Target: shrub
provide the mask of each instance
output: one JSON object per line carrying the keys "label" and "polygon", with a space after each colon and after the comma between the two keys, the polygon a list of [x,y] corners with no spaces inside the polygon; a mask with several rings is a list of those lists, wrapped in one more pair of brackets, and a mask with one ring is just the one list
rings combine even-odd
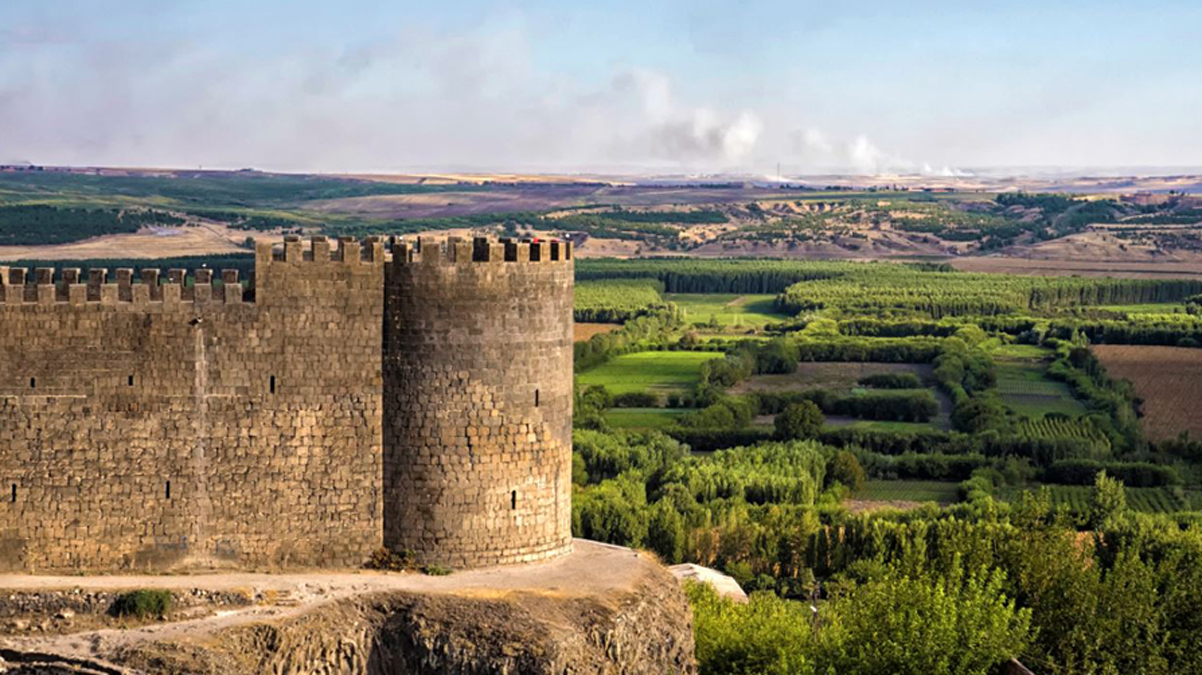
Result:
{"label": "shrub", "polygon": [[923,422],[928,421],[939,413],[939,404],[929,390],[911,393],[901,392],[877,392],[842,398],[835,401],[831,409],[833,413],[866,419]]}
{"label": "shrub", "polygon": [[831,458],[828,464],[827,475],[829,483],[839,482],[853,493],[860,491],[863,487],[866,477],[865,471],[853,452],[846,450],[842,450],[835,453]]}
{"label": "shrub", "polygon": [[652,393],[643,391],[645,392],[629,392],[620,394],[613,397],[613,407],[620,408],[654,408],[660,406],[660,400],[658,396]]}
{"label": "shrub", "polygon": [[789,406],[782,412],[776,416],[774,423],[777,437],[783,440],[803,439],[814,438],[820,433],[825,422],[825,418],[817,405],[810,401],[804,401]]}
{"label": "shrub", "polygon": [[881,373],[867,376],[860,378],[858,383],[863,386],[884,389],[911,389],[920,388],[922,385],[921,379],[914,373]]}
{"label": "shrub", "polygon": [[398,552],[382,547],[373,551],[365,565],[367,569],[386,571],[411,571],[415,569],[417,564],[412,551],[406,551]]}
{"label": "shrub", "polygon": [[141,589],[122,593],[116,597],[109,610],[110,614],[117,617],[126,617],[131,616],[141,619],[164,616],[170,611],[173,605],[173,597],[170,591],[158,589]]}

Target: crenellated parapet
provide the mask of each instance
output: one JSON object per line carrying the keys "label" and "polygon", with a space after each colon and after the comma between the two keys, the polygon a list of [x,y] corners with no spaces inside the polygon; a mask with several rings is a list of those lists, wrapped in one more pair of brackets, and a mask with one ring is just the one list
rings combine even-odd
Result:
{"label": "crenellated parapet", "polygon": [[244,280],[237,270],[0,268],[0,457],[5,503],[0,504],[0,570],[160,570],[196,565],[356,567],[382,546],[413,553],[420,561],[464,568],[545,560],[571,550],[571,507],[573,252],[570,242],[541,239],[374,237],[366,239],[286,236],[282,242],[256,244],[254,272]]}
{"label": "crenellated parapet", "polygon": [[481,237],[468,239],[453,236],[445,238],[419,237],[411,241],[396,239],[392,243],[391,258],[394,265],[424,264],[507,263],[569,263],[572,259],[572,247],[570,242],[544,239],[525,239],[521,240],[504,238],[497,240]]}
{"label": "crenellated parapet", "polygon": [[385,270],[384,353],[384,545],[396,551],[409,551],[421,561],[459,568],[528,562],[559,556],[571,549],[571,472],[573,252],[569,243],[557,241],[449,237],[391,241],[391,261]]}
{"label": "crenellated parapet", "polygon": [[221,270],[220,283],[214,283],[212,269],[198,269],[189,274],[187,269],[170,269],[164,277],[159,269],[143,269],[136,278],[132,268],[119,268],[111,272],[104,268],[91,268],[85,278],[79,268],[65,268],[56,277],[55,268],[36,268],[31,275],[25,267],[0,267],[0,305],[11,307],[59,305],[69,306],[104,305],[120,305],[147,306],[155,304],[205,303],[244,304],[245,296],[238,270]]}
{"label": "crenellated parapet", "polygon": [[[143,268],[136,274],[132,268],[90,268],[85,275],[80,268],[64,268],[56,274],[55,268],[36,268],[32,270],[22,267],[0,266],[0,306],[79,305],[138,305],[193,303],[229,304],[255,304],[255,295],[245,291],[239,271],[235,269],[214,270],[205,268],[193,270]],[[297,235],[288,235],[282,246],[263,241],[256,246],[256,277],[281,264],[320,264],[339,265],[354,270],[384,265],[386,257],[383,238],[373,237],[360,241],[351,237],[343,237],[333,242],[323,236],[313,236],[306,243]]]}
{"label": "crenellated parapet", "polygon": [[361,241],[351,237],[340,237],[334,242],[321,235],[311,236],[307,243],[298,235],[286,235],[282,246],[274,245],[270,242],[257,242],[256,247],[256,266],[266,266],[276,263],[339,263],[352,266],[382,264],[385,258],[383,238],[373,236]]}

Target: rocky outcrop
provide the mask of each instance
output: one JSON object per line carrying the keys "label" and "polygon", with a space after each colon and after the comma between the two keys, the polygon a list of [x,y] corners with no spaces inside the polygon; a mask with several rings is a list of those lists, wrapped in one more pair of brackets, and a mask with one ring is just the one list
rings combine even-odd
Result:
{"label": "rocky outcrop", "polygon": [[671,577],[658,574],[622,597],[612,599],[563,597],[525,592],[509,592],[492,597],[487,593],[436,596],[407,592],[384,592],[328,604],[293,619],[275,623],[260,623],[227,629],[206,640],[159,641],[135,645],[114,656],[116,661],[140,671],[169,674],[224,675],[272,673],[279,675],[319,673],[506,675],[516,673],[620,673],[658,675],[693,672],[693,647],[690,611]]}
{"label": "rocky outcrop", "polygon": [[[369,587],[294,607],[220,610],[208,618],[54,636],[0,639],[11,667],[26,659],[54,672],[89,672],[178,675],[343,674],[453,675],[576,674],[666,675],[695,673],[691,610],[676,580],[655,561],[631,551],[578,541],[576,553],[557,562],[521,568],[501,568],[436,577],[407,574],[360,576]],[[279,611],[267,618],[252,611]],[[240,612],[247,612],[245,619],[228,620]]]}

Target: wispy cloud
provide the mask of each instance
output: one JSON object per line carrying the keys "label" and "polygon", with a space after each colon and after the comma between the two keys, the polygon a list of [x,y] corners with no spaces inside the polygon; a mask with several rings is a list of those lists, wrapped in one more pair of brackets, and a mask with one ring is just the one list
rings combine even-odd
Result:
{"label": "wispy cloud", "polygon": [[9,101],[0,137],[7,154],[44,162],[79,163],[199,164],[317,170],[399,169],[417,166],[450,166],[574,168],[609,165],[650,165],[687,168],[732,166],[755,151],[764,125],[753,112],[683,99],[666,73],[640,68],[616,69],[601,83],[569,81],[539,71],[530,59],[530,40],[523,22],[510,19],[456,32],[412,25],[388,38],[335,50],[298,49],[249,58],[200,43],[131,45],[101,41],[46,57],[17,52],[0,53],[0,100]]}

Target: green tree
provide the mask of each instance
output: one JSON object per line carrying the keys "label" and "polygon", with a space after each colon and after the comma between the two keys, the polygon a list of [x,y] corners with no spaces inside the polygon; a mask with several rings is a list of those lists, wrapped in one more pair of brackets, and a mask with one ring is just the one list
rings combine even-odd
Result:
{"label": "green tree", "polygon": [[863,487],[866,477],[866,473],[855,454],[846,450],[840,450],[833,455],[828,463],[827,474],[828,483],[838,482],[847,488],[853,493],[859,492]]}
{"label": "green tree", "polygon": [[685,589],[693,607],[696,651],[700,675],[811,675],[816,672],[812,657],[811,619],[806,605],[780,599],[770,593],[754,593],[748,603],[740,604],[719,596],[710,585],[702,583],[688,583]]}
{"label": "green tree", "polygon": [[837,595],[823,610],[823,666],[840,675],[918,674],[927,675],[985,675],[1007,660],[1022,653],[1030,638],[1030,611],[1018,608],[1004,593],[1005,576],[1000,570],[963,573],[957,562],[946,575],[903,576],[892,570],[880,579],[865,582]]}
{"label": "green tree", "polygon": [[686,539],[684,521],[679,512],[666,500],[661,500],[652,507],[651,513],[648,525],[647,546],[658,555],[665,562],[671,564],[683,561]]}
{"label": "green tree", "polygon": [[1090,527],[1098,531],[1110,530],[1120,523],[1125,515],[1127,506],[1125,488],[1121,480],[1110,478],[1104,470],[1096,475],[1090,508],[1089,521]]}
{"label": "green tree", "polygon": [[782,440],[807,439],[816,437],[820,433],[825,422],[825,417],[817,405],[811,401],[803,401],[789,406],[776,416],[774,423],[777,437]]}
{"label": "green tree", "polygon": [[573,485],[578,485],[582,486],[588,484],[589,478],[585,462],[583,457],[579,452],[574,452],[572,456],[572,479]]}
{"label": "green tree", "polygon": [[973,433],[1004,427],[1006,423],[1006,412],[1002,405],[996,400],[989,398],[967,399],[955,407],[951,416],[951,420],[955,429],[962,432]]}

